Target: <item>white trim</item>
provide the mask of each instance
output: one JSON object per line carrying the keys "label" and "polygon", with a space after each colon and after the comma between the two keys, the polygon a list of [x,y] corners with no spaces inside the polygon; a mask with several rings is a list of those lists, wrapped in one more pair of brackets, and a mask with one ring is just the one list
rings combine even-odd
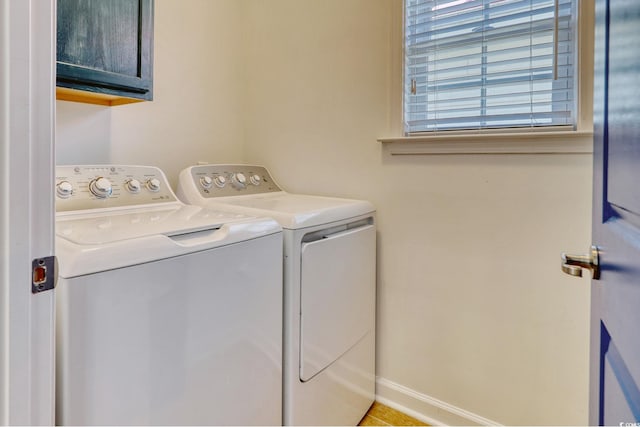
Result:
{"label": "white trim", "polygon": [[6,189],[9,176],[9,133],[8,129],[9,99],[8,92],[10,85],[8,79],[9,57],[8,53],[9,47],[9,37],[8,30],[9,26],[8,5],[7,0],[0,0],[0,131],[0,425],[7,425],[9,421],[8,417],[9,395],[9,382],[7,381],[9,369],[8,350],[9,331],[8,327],[9,313],[8,290],[9,276],[8,271],[9,249],[7,236],[9,231],[9,198]]}
{"label": "white trim", "polygon": [[383,404],[400,411],[419,420],[432,425],[465,425],[498,426],[502,425],[494,421],[416,391],[381,377],[377,377],[376,382],[376,400]]}
{"label": "white trim", "polygon": [[0,190],[2,194],[2,206],[0,213],[2,272],[0,276],[0,294],[2,298],[2,311],[0,335],[0,348],[2,352],[0,404],[0,423],[11,425],[54,425],[54,372],[55,368],[54,315],[54,295],[53,291],[31,294],[31,263],[33,259],[52,255],[54,247],[54,208],[53,197],[54,153],[55,23],[55,0],[0,0],[2,26],[0,63],[1,91],[0,111],[2,163]]}
{"label": "white trim", "polygon": [[383,143],[384,151],[392,155],[423,155],[446,154],[591,154],[593,150],[592,131],[554,131],[552,132],[494,133],[458,134],[443,134],[420,136],[378,138],[379,142]]}

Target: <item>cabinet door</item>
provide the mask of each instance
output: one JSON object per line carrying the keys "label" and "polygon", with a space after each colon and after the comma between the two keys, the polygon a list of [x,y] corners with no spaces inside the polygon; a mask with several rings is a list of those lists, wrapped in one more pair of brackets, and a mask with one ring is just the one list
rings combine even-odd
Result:
{"label": "cabinet door", "polygon": [[153,28],[153,0],[57,0],[57,86],[120,96],[152,100]]}

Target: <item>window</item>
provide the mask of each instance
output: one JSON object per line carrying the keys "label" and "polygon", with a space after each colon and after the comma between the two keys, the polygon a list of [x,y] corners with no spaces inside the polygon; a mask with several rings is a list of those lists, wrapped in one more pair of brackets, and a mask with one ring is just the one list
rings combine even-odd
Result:
{"label": "window", "polygon": [[577,103],[575,75],[576,41],[576,0],[405,0],[404,128],[407,135],[428,131],[551,126],[564,126],[575,129]]}

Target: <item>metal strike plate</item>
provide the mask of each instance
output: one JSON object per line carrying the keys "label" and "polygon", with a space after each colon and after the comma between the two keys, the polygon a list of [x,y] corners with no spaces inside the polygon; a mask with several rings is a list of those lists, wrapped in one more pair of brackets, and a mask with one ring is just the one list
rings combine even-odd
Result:
{"label": "metal strike plate", "polygon": [[57,281],[57,258],[54,256],[47,256],[49,257],[37,258],[32,261],[32,293],[34,294],[50,290],[55,288]]}

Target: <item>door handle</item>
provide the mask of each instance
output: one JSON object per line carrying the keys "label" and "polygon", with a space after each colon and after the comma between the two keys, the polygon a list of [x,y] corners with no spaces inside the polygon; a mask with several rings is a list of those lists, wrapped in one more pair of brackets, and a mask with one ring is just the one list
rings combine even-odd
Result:
{"label": "door handle", "polygon": [[562,252],[562,263],[561,268],[564,273],[574,276],[582,277],[582,269],[588,269],[592,271],[592,280],[599,280],[600,276],[600,265],[599,254],[600,252],[597,246],[592,245],[590,249],[590,255],[570,255]]}

